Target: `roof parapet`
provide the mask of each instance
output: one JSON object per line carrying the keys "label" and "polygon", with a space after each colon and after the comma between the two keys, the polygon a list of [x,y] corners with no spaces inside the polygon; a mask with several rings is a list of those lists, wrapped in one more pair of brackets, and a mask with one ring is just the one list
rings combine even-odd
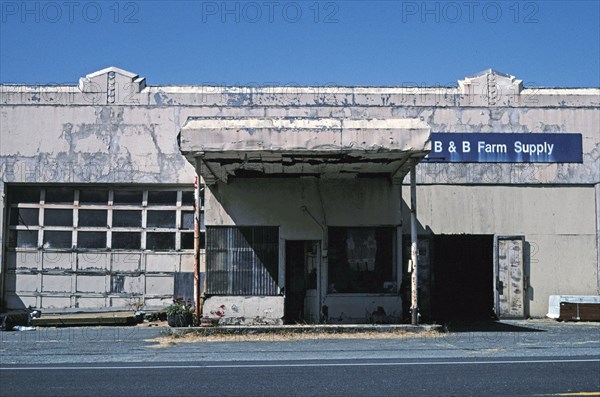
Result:
{"label": "roof parapet", "polygon": [[465,77],[465,80],[458,80],[459,92],[465,96],[478,96],[485,99],[486,105],[493,105],[500,104],[502,97],[507,98],[514,97],[520,94],[523,89],[523,82],[514,76],[499,72],[492,69],[488,69],[474,75]]}
{"label": "roof parapet", "polygon": [[117,104],[129,95],[140,93],[146,86],[145,78],[139,76],[131,72],[115,67],[109,67],[87,75],[79,79],[79,90],[84,93],[89,93],[106,94],[106,104]]}

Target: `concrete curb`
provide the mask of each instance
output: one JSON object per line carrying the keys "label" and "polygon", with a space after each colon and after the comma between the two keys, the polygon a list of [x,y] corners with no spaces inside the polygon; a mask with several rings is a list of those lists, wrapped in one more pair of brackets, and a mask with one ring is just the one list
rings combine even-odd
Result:
{"label": "concrete curb", "polygon": [[66,315],[56,314],[43,315],[42,317],[32,319],[31,325],[44,327],[77,326],[97,326],[106,325],[110,326],[129,325],[133,325],[138,323],[137,319],[134,313],[130,312],[109,312],[105,313],[96,313],[91,315],[87,313],[75,313]]}

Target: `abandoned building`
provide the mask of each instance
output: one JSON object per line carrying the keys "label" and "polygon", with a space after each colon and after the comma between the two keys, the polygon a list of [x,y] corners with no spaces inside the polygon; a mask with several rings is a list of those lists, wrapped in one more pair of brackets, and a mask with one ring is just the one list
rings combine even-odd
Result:
{"label": "abandoned building", "polygon": [[[165,307],[175,295],[202,301],[202,314],[228,324],[318,322],[340,323],[403,322],[409,315],[411,282],[411,227],[417,236],[418,302],[420,316],[427,321],[546,316],[550,295],[600,295],[600,88],[533,88],[512,76],[490,70],[459,80],[455,87],[311,87],[151,86],[136,74],[112,67],[84,76],[74,85],[2,85],[0,124],[0,305],[7,310],[33,306],[45,311],[97,311]],[[416,218],[411,219],[411,207],[416,203]]]}

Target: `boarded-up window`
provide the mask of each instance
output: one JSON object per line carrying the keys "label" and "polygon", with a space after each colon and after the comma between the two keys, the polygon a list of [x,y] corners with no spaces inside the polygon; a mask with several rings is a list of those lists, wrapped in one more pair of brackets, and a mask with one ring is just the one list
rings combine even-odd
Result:
{"label": "boarded-up window", "polygon": [[222,295],[275,295],[279,294],[278,285],[278,252],[279,236],[277,227],[207,227],[206,257],[207,261],[207,293]]}

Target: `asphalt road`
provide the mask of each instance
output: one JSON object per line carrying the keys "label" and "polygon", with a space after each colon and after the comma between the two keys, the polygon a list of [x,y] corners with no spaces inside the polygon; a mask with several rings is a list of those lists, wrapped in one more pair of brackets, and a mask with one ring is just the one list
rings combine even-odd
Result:
{"label": "asphalt road", "polygon": [[600,393],[600,324],[559,323],[547,321],[523,321],[494,324],[492,328],[473,325],[453,327],[448,334],[432,336],[405,336],[397,338],[334,339],[317,336],[302,340],[269,340],[249,341],[243,337],[213,341],[199,339],[192,343],[162,338],[162,344],[156,338],[164,334],[165,329],[132,327],[119,327],[39,329],[33,332],[0,332],[0,396],[334,396],[530,396],[587,393]]}
{"label": "asphalt road", "polygon": [[310,362],[296,361],[185,363],[156,363],[50,366],[9,366],[1,369],[1,396],[170,396],[415,396],[419,395],[452,396],[523,396],[554,395],[564,393],[591,392],[600,390],[600,358],[578,357],[548,357],[538,360],[514,359],[442,360],[370,360],[366,361],[344,360]]}

